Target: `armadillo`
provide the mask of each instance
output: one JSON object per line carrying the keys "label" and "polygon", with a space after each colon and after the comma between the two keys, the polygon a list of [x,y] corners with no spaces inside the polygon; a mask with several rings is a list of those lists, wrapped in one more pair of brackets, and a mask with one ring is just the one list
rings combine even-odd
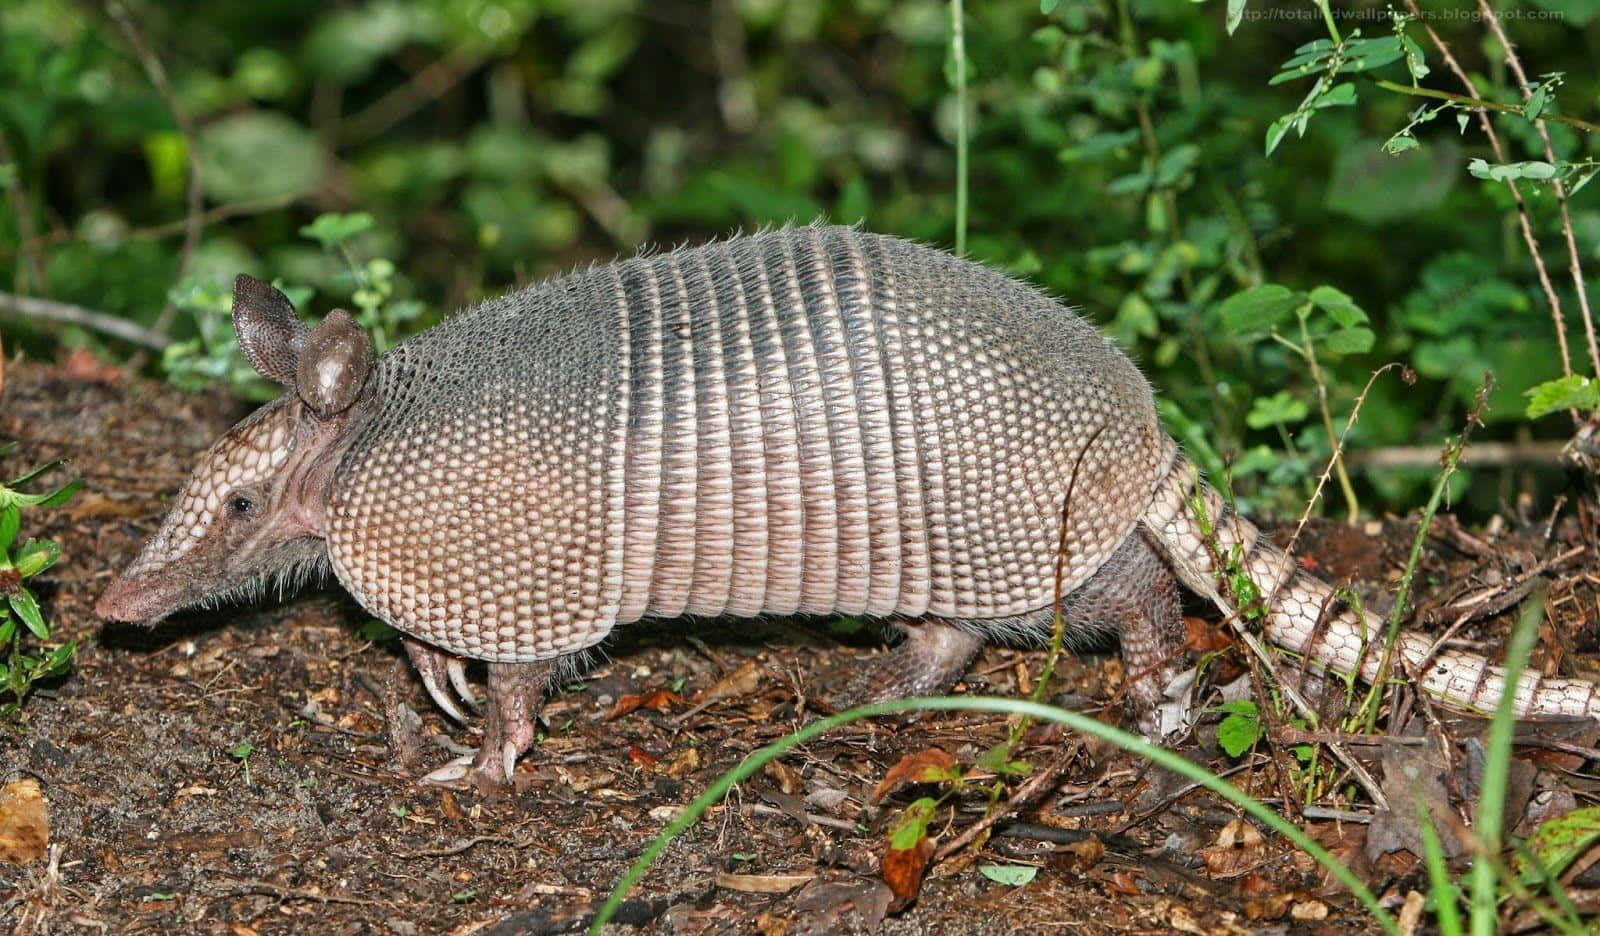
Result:
{"label": "armadillo", "polygon": [[[278,290],[243,275],[236,281],[234,319],[240,346],[259,373],[288,389],[227,433],[203,458],[157,533],[97,604],[102,617],[143,621],[325,564],[365,609],[400,630],[424,685],[446,713],[465,718],[445,684],[470,701],[463,660],[488,661],[484,739],[477,753],[430,776],[503,784],[534,740],[535,722],[554,665],[601,643],[617,624],[676,616],[863,615],[904,634],[856,683],[863,696],[881,698],[948,690],[987,641],[1037,641],[1049,633],[1059,594],[1069,637],[1119,634],[1137,708],[1154,706],[1179,648],[1178,583],[1220,601],[1228,577],[1244,571],[1270,600],[1262,630],[1270,642],[1334,672],[1377,678],[1382,629],[1267,542],[1204,481],[1159,423],[1152,388],[1131,360],[1071,309],[1018,279],[936,249],[843,226],[776,230],[593,267],[477,305],[375,357],[368,336],[341,310],[309,329]],[[1462,708],[1492,707],[1504,689],[1503,669],[1407,632],[1398,641],[1398,662],[1424,691]],[[1513,690],[1518,712],[1600,715],[1600,686],[1528,672]]]}

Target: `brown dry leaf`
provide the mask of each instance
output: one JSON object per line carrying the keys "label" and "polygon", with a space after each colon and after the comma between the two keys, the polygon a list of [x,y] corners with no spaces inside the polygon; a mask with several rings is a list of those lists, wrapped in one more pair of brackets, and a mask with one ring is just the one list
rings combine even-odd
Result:
{"label": "brown dry leaf", "polygon": [[32,778],[23,778],[0,788],[0,860],[20,865],[43,858],[49,843],[49,826],[48,811],[37,781]]}
{"label": "brown dry leaf", "polygon": [[815,879],[816,874],[736,874],[720,872],[715,875],[715,885],[726,889],[748,893],[775,894],[786,893]]}
{"label": "brown dry leaf", "polygon": [[654,768],[658,761],[658,758],[651,754],[636,746],[630,746],[628,750],[628,758],[635,765],[647,770]]}
{"label": "brown dry leaf", "polygon": [[732,673],[724,677],[703,692],[696,696],[694,702],[696,706],[704,706],[728,698],[737,697],[754,693],[759,686],[762,668],[754,661],[747,661]]}
{"label": "brown dry leaf", "polygon": [[1417,858],[1425,854],[1420,826],[1419,805],[1426,810],[1447,862],[1465,855],[1469,834],[1450,804],[1450,795],[1444,781],[1448,768],[1440,751],[1433,745],[1418,746],[1390,743],[1384,745],[1380,757],[1382,772],[1381,785],[1391,807],[1377,812],[1368,828],[1366,850],[1369,860],[1375,861],[1381,856],[1402,850]]}
{"label": "brown dry leaf", "polygon": [[882,879],[888,884],[895,898],[897,906],[904,906],[916,897],[928,864],[934,854],[935,846],[932,838],[922,837],[912,849],[904,850],[889,848],[882,859],[881,872]]}
{"label": "brown dry leaf", "polygon": [[70,350],[61,361],[59,369],[64,376],[74,379],[100,383],[113,383],[123,378],[124,374],[122,370],[99,360],[87,348],[77,347]]}
{"label": "brown dry leaf", "polygon": [[776,783],[781,792],[792,796],[801,793],[805,786],[804,781],[794,769],[778,761],[771,761],[765,765],[763,772]]}
{"label": "brown dry leaf", "polygon": [[1079,841],[1060,846],[1058,854],[1069,858],[1068,866],[1078,870],[1085,870],[1097,864],[1103,857],[1106,851],[1104,843],[1097,837],[1092,837]]}
{"label": "brown dry leaf", "polygon": [[1422,919],[1422,915],[1426,905],[1426,898],[1420,891],[1412,890],[1407,893],[1397,920],[1397,925],[1403,936],[1412,936],[1417,930]]}
{"label": "brown dry leaf", "polygon": [[652,709],[663,714],[669,713],[673,704],[683,704],[684,700],[679,695],[668,690],[659,690],[649,693],[623,695],[603,717],[603,721],[610,721],[632,712],[640,708]]}
{"label": "brown dry leaf", "polygon": [[1201,854],[1208,870],[1213,877],[1230,876],[1258,865],[1263,857],[1263,838],[1255,827],[1243,819],[1233,819],[1221,829],[1213,846],[1201,850]]}
{"label": "brown dry leaf", "polygon": [[146,509],[131,502],[115,500],[95,491],[81,491],[78,495],[73,497],[68,506],[64,508],[69,519],[76,521],[88,519],[137,517],[147,513]]}
{"label": "brown dry leaf", "polygon": [[1134,871],[1122,870],[1110,874],[1106,879],[1107,885],[1115,892],[1128,896],[1143,896],[1144,892],[1138,885],[1138,874]]}
{"label": "brown dry leaf", "polygon": [[929,747],[904,756],[888,771],[874,790],[870,801],[878,803],[891,791],[900,785],[908,783],[936,782],[951,779],[958,775],[959,767],[954,757],[937,748]]}
{"label": "brown dry leaf", "polygon": [[1290,917],[1298,921],[1319,921],[1326,920],[1330,914],[1327,904],[1317,900],[1310,900],[1297,903],[1291,908]]}
{"label": "brown dry leaf", "polygon": [[681,779],[701,767],[701,760],[697,748],[690,747],[675,756],[665,769],[666,775],[673,779]]}

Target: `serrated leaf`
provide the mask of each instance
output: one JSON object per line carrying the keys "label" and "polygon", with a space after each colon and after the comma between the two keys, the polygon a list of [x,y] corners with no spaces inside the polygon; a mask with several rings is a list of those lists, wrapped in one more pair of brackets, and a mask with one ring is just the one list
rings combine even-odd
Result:
{"label": "serrated leaf", "polygon": [[1017,887],[1025,885],[1034,880],[1038,872],[1038,868],[1033,866],[987,864],[978,866],[979,872],[986,878],[1006,886]]}
{"label": "serrated leaf", "polygon": [[1375,334],[1371,329],[1363,327],[1342,328],[1318,340],[1321,347],[1328,352],[1343,354],[1359,354],[1369,352],[1375,343]]}
{"label": "serrated leaf", "polygon": [[1264,284],[1236,294],[1223,301],[1218,310],[1224,330],[1233,335],[1266,332],[1286,318],[1303,300],[1301,294],[1279,284]]}
{"label": "serrated leaf", "polygon": [[1347,328],[1367,324],[1369,318],[1350,296],[1333,287],[1324,285],[1314,288],[1308,295],[1309,301],[1326,313],[1339,325]]}
{"label": "serrated leaf", "polygon": [[36,601],[33,595],[24,588],[8,596],[8,602],[12,610],[33,635],[41,640],[48,639],[49,632]]}
{"label": "serrated leaf", "polygon": [[1309,409],[1306,403],[1293,397],[1288,391],[1280,391],[1269,397],[1257,397],[1252,403],[1251,409],[1246,416],[1246,423],[1250,428],[1259,430],[1278,425],[1292,426],[1304,421],[1309,415]]}
{"label": "serrated leaf", "polygon": [[1236,758],[1241,756],[1255,745],[1260,737],[1260,723],[1257,714],[1248,715],[1235,713],[1224,718],[1217,728],[1217,739],[1219,744],[1230,757]]}
{"label": "serrated leaf", "polygon": [[316,240],[326,249],[333,249],[351,238],[372,228],[375,224],[372,215],[366,212],[343,213],[329,212],[320,215],[311,223],[300,228],[299,233],[302,237]]}
{"label": "serrated leaf", "polygon": [[1528,419],[1536,419],[1553,412],[1570,409],[1589,411],[1600,408],[1600,381],[1580,375],[1572,375],[1540,384],[1524,392],[1528,398],[1527,415]]}

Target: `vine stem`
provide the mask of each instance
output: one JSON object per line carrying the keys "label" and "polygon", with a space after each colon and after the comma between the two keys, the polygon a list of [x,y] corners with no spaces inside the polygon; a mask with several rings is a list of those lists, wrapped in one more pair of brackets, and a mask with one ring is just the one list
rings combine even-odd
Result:
{"label": "vine stem", "polygon": [[960,256],[966,253],[968,218],[968,136],[966,53],[964,33],[964,0],[951,0],[950,5],[954,81],[957,101],[956,136],[957,177],[956,182],[955,252]]}

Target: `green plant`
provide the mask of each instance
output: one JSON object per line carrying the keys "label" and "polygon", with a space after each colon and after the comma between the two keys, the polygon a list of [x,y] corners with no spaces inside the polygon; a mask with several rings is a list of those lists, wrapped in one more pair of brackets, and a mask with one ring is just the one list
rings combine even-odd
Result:
{"label": "green plant", "polygon": [[[16,546],[23,509],[57,506],[71,497],[83,483],[76,478],[48,493],[33,494],[22,491],[21,487],[62,464],[58,460],[35,469],[0,486],[0,593],[6,600],[0,611],[0,652],[5,659],[0,665],[0,717],[16,719],[33,686],[41,680],[62,674],[69,668],[77,645],[71,641],[50,648],[51,630],[28,583],[59,560],[60,550],[54,542],[29,539]],[[16,442],[0,447],[0,457],[15,451]],[[41,646],[36,650],[26,648],[28,634]]]}

